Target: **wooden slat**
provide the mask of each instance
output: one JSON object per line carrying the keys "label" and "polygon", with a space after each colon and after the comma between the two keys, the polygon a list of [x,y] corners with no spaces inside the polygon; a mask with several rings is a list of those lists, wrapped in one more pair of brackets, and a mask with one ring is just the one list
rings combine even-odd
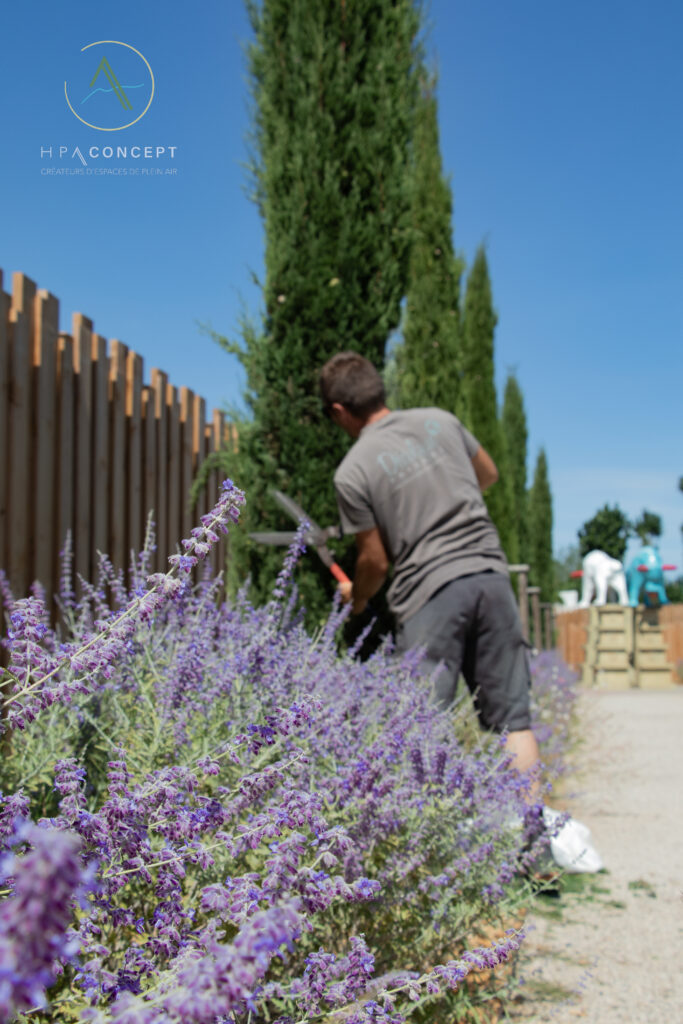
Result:
{"label": "wooden slat", "polygon": [[74,538],[74,565],[76,573],[89,582],[91,575],[90,551],[91,525],[92,469],[91,465],[92,449],[92,421],[93,417],[92,396],[92,320],[76,312],[72,319],[73,350],[76,391],[75,397],[76,415],[76,450],[75,471],[73,480],[75,521]]}
{"label": "wooden slat", "polygon": [[151,385],[154,396],[154,411],[157,422],[156,429],[157,455],[157,483],[156,487],[157,501],[156,511],[157,533],[157,544],[160,571],[166,571],[168,567],[169,546],[168,527],[168,484],[167,480],[168,466],[168,421],[166,401],[166,391],[168,383],[167,375],[154,367],[151,371]]}
{"label": "wooden slat", "polygon": [[45,500],[52,509],[56,508],[55,442],[57,429],[56,416],[56,362],[59,325],[59,303],[57,298],[46,291],[40,290],[35,298],[35,330],[32,355],[34,382],[34,465],[33,490],[35,495],[42,495],[44,500],[33,502],[33,534],[35,553],[34,574],[45,589],[46,604],[51,613],[58,566],[57,553],[56,518],[55,514],[46,514]]}
{"label": "wooden slat", "polygon": [[[218,450],[227,431],[222,414],[215,412],[208,426],[204,400],[186,388],[175,389],[160,370],[152,371],[150,388],[144,388],[142,359],[118,342],[112,342],[109,361],[106,340],[94,334],[92,320],[75,313],[72,334],[59,334],[59,301],[21,273],[12,275],[12,299],[4,294],[0,270],[0,460],[5,460],[0,473],[0,567],[7,567],[18,594],[24,596],[35,573],[49,594],[58,588],[58,554],[64,544],[66,532],[71,528],[75,571],[89,581],[95,579],[97,549],[109,554],[115,566],[125,566],[129,547],[139,551],[143,541],[146,512],[152,510],[156,521],[157,549],[155,569],[167,569],[167,556],[217,499],[221,475],[213,471],[194,509],[189,508],[189,492],[207,454]],[[217,570],[222,563],[223,551],[212,552],[212,569]]]}
{"label": "wooden slat", "polygon": [[128,546],[137,556],[141,550],[144,538],[145,518],[143,507],[143,459],[142,436],[142,399],[143,361],[141,357],[132,351],[127,354],[126,371],[126,415],[128,460],[127,464],[128,522]]}
{"label": "wooden slat", "polygon": [[223,443],[226,434],[225,417],[224,413],[218,409],[214,409],[212,415],[213,447],[213,451],[219,451]]}
{"label": "wooden slat", "polygon": [[[206,410],[206,402],[201,396],[195,395],[193,410],[193,474],[195,479],[206,455],[206,434],[205,430]],[[207,507],[206,491],[204,487],[200,492],[194,508],[194,515],[195,525],[199,524],[200,517],[206,513]]]}
{"label": "wooden slat", "polygon": [[[18,328],[13,338],[18,339],[21,350],[15,349],[12,358],[16,360],[16,370],[12,373],[11,392],[16,386],[19,390],[10,421],[9,433],[13,459],[18,463],[20,458],[25,459],[24,466],[16,465],[16,471],[12,473],[12,481],[21,480],[22,494],[27,486],[27,497],[20,529],[22,538],[18,550],[15,530],[18,516],[16,494],[12,495],[10,500],[13,511],[8,527],[8,563],[11,579],[15,579],[15,596],[24,598],[34,577],[31,519],[32,497],[31,490],[34,453],[32,441],[33,437],[32,351],[35,328],[35,301],[37,289],[35,282],[22,273],[15,272],[12,277],[12,307],[15,313],[23,318],[23,324],[19,327],[19,320],[14,318]],[[15,443],[15,428],[18,423],[24,424],[25,437]],[[24,454],[26,443],[29,451]]]}
{"label": "wooden slat", "polygon": [[663,639],[666,646],[667,659],[672,666],[672,681],[682,683],[683,661],[683,604],[669,604],[661,607],[659,611],[659,616]]}
{"label": "wooden slat", "polygon": [[[156,524],[157,510],[157,501],[156,490],[157,470],[156,457],[157,453],[156,434],[156,420],[154,412],[154,395],[150,387],[144,387],[142,391],[143,443],[143,510],[145,524],[151,512]],[[157,549],[150,566],[151,571],[157,571],[159,561],[157,544]]]}
{"label": "wooden slat", "polygon": [[[207,479],[206,486],[206,504],[207,512],[211,511],[215,505],[217,500],[217,473],[214,468]],[[214,453],[215,449],[214,440],[214,424],[210,423],[205,425],[205,441],[206,457]],[[212,575],[215,576],[218,570],[218,546],[216,545],[211,550],[209,557],[209,563]]]}
{"label": "wooden slat", "polygon": [[525,640],[528,643],[530,639],[529,618],[528,572],[530,570],[528,565],[510,566],[511,571],[517,571],[518,593],[518,601],[522,633]]}
{"label": "wooden slat", "polygon": [[181,535],[183,539],[189,538],[192,525],[192,512],[190,502],[190,492],[193,476],[193,427],[194,393],[186,387],[180,388],[181,434]]}
{"label": "wooden slat", "polygon": [[[58,555],[63,549],[66,541],[67,532],[71,531],[71,541],[73,545],[74,513],[75,411],[74,404],[73,340],[68,334],[60,334],[58,341],[56,373],[57,377],[57,455],[56,464],[57,486],[56,513],[56,538]],[[73,589],[74,583],[71,579],[70,584]]]}
{"label": "wooden slat", "polygon": [[[205,400],[199,396],[195,395],[193,407],[193,478],[196,479],[200,467],[204,460],[206,452],[205,407]],[[200,520],[207,510],[207,500],[206,489],[202,488],[198,493],[197,500],[194,505],[192,514],[193,526],[200,526]],[[198,580],[202,577],[204,570],[204,564],[200,563],[196,576]]]}
{"label": "wooden slat", "polygon": [[127,535],[126,450],[126,365],[128,350],[124,344],[117,340],[112,340],[110,346],[109,375],[109,393],[110,427],[109,450],[110,538],[109,551],[114,567],[118,569],[126,567],[128,539]]}
{"label": "wooden slat", "polygon": [[109,370],[106,339],[94,333],[92,340],[93,380],[93,428],[91,558],[93,570],[97,568],[97,552],[109,555],[109,505],[110,501],[109,486],[109,421],[108,408]]}
{"label": "wooden slat", "polygon": [[168,489],[168,532],[169,554],[176,551],[181,540],[181,435],[180,412],[177,389],[168,383],[166,393],[166,400],[168,423],[168,467],[167,471]]}
{"label": "wooden slat", "polygon": [[528,593],[531,603],[531,607],[533,627],[533,644],[539,650],[543,648],[541,632],[540,599],[540,586],[528,586]]}
{"label": "wooden slat", "polygon": [[[214,408],[213,413],[213,442],[215,451],[219,453],[226,440],[226,426],[224,413]],[[224,570],[228,551],[228,543],[223,536],[214,551],[214,573],[217,574]],[[218,499],[223,480],[227,474],[222,470],[218,468],[214,473],[214,478],[216,482],[216,502]]]}
{"label": "wooden slat", "polygon": [[0,461],[1,465],[0,474],[0,568],[7,569],[7,514],[9,451],[9,368],[9,340],[8,336],[9,326],[10,296],[2,290],[2,271],[0,271]]}
{"label": "wooden slat", "polygon": [[12,306],[14,310],[23,314],[27,322],[26,328],[30,346],[32,347],[35,330],[35,300],[37,292],[37,285],[23,273],[15,272],[12,279]]}
{"label": "wooden slat", "polygon": [[30,357],[29,320],[21,311],[11,310],[9,325],[10,351],[10,391],[9,434],[11,445],[8,478],[8,540],[7,563],[9,578],[16,598],[23,598],[27,595],[32,576],[31,526],[32,518],[28,511],[37,497],[31,494],[31,362]]}
{"label": "wooden slat", "polygon": [[227,429],[228,431],[230,444],[233,451],[236,452],[239,450],[239,439],[237,429],[234,424],[230,424]]}
{"label": "wooden slat", "polygon": [[[225,415],[221,410],[213,409],[213,441],[214,449],[216,453],[220,452],[225,442],[226,432]],[[224,540],[222,539],[215,552],[215,573],[222,571],[225,567],[225,561],[227,553],[227,548]],[[225,471],[218,467],[213,474],[216,482],[215,501],[217,501],[220,495],[222,482],[226,475]]]}
{"label": "wooden slat", "polygon": [[548,602],[541,602],[542,624],[543,646],[545,650],[551,650],[553,647],[553,634],[552,605]]}
{"label": "wooden slat", "polygon": [[581,667],[585,661],[585,648],[587,641],[590,609],[574,609],[558,613],[555,620],[557,632],[557,645],[564,659],[571,668],[580,671]]}

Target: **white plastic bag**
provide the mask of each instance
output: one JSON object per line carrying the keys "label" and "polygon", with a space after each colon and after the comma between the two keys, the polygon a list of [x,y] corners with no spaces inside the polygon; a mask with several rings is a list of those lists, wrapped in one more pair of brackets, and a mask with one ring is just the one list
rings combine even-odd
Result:
{"label": "white plastic bag", "polygon": [[560,812],[544,805],[543,812],[544,823],[550,835],[550,851],[556,864],[569,873],[595,873],[605,868],[602,859],[592,842],[590,830],[582,823],[570,817],[558,828],[558,822],[565,816]]}

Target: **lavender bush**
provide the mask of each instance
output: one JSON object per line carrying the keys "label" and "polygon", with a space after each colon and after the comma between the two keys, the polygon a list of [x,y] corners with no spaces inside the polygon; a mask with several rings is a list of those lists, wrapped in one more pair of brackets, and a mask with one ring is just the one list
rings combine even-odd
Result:
{"label": "lavender bush", "polygon": [[539,652],[532,661],[533,687],[531,696],[532,726],[543,753],[544,776],[550,785],[572,769],[571,756],[573,751],[572,736],[575,723],[576,705],[578,694],[578,674],[569,668],[557,650]]}
{"label": "lavender bush", "polygon": [[[389,642],[365,664],[337,651],[337,635],[345,613],[336,605],[328,621],[313,638],[302,628],[292,576],[301,543],[290,551],[267,606],[254,609],[243,592],[232,606],[218,602],[219,580],[190,585],[190,572],[238,515],[242,494],[227,481],[220,502],[172,559],[169,574],[148,576],[147,561],[153,538],[131,568],[128,585],[103,557],[98,581],[74,601],[67,559],[61,598],[69,635],[61,638],[50,630],[39,592],[16,602],[8,592],[10,666],[4,682],[5,755],[0,772],[0,851],[6,853],[0,911],[0,1024],[31,1008],[33,1020],[135,1024],[261,1020],[300,1021],[341,1012],[351,1021],[397,1021],[439,999],[462,1016],[471,997],[461,982],[473,970],[495,966],[517,946],[520,937],[512,931],[486,949],[470,950],[469,937],[485,922],[504,920],[525,896],[515,870],[534,855],[539,808],[527,807],[528,781],[512,770],[500,741],[486,737],[469,746],[458,739],[470,715],[465,705],[446,715],[433,709],[414,654],[398,661]],[[560,668],[540,665],[536,715],[540,725],[560,707],[569,714],[571,690],[558,685]],[[559,764],[566,735],[563,731],[553,759]]]}

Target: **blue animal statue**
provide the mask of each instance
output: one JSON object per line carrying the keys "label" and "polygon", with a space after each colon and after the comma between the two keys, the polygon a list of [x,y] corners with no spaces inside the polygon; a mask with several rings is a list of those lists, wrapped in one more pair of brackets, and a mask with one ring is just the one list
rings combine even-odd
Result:
{"label": "blue animal statue", "polygon": [[655,607],[669,602],[665,591],[663,571],[672,567],[668,566],[664,567],[657,547],[653,545],[644,545],[634,557],[626,571],[630,606],[636,607],[641,600],[648,607]]}

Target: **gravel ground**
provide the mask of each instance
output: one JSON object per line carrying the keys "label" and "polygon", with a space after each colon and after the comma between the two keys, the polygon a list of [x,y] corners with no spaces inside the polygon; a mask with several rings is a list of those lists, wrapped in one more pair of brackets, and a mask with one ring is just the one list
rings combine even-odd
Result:
{"label": "gravel ground", "polygon": [[545,898],[546,911],[527,916],[527,936],[517,969],[525,984],[508,1011],[513,1020],[566,1024],[580,1019],[590,1024],[675,1024],[683,1019],[683,688],[667,691],[587,692],[582,696],[580,713],[586,740],[580,755],[582,775],[572,781],[574,793],[564,806],[591,829],[593,839],[605,862],[607,873],[582,877],[582,894],[563,894],[555,905]]}

